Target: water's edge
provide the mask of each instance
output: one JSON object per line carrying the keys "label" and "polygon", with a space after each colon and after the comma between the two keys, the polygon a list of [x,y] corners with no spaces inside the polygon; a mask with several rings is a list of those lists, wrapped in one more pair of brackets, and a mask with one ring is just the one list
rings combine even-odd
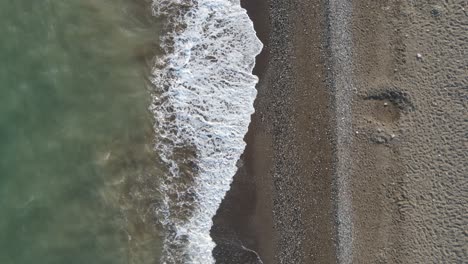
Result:
{"label": "water's edge", "polygon": [[245,147],[244,136],[247,131],[251,115],[254,111],[253,105],[256,95],[255,86],[259,79],[252,74],[256,58],[263,46],[256,36],[252,22],[238,1],[166,1],[154,0],[153,5],[154,15],[166,18],[166,33],[161,40],[163,50],[165,55],[158,57],[153,72],[153,102],[150,109],[155,116],[156,151],[169,169],[161,183],[162,200],[158,209],[158,217],[166,232],[162,262],[207,263],[215,263],[212,254],[214,243],[210,236],[212,219],[227,190],[237,169],[236,164]]}

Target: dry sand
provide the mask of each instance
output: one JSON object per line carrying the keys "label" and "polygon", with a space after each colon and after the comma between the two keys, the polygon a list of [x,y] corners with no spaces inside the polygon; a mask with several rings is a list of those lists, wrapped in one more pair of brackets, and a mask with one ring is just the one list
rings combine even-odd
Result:
{"label": "dry sand", "polygon": [[212,235],[217,245],[214,255],[218,263],[262,263],[285,263],[465,263],[468,259],[468,176],[468,53],[468,7],[466,1],[409,1],[391,0],[315,1],[245,0],[244,4],[253,20],[257,31],[266,48],[259,57],[255,72],[261,77],[250,130],[246,137],[247,146],[231,188],[214,219]]}
{"label": "dry sand", "polygon": [[468,66],[468,22],[466,1],[389,1],[353,0],[354,70],[356,86],[352,104],[354,137],[353,142],[352,197],[354,220],[354,263],[466,263],[468,243],[467,235],[468,225],[467,211],[468,197],[468,136]]}

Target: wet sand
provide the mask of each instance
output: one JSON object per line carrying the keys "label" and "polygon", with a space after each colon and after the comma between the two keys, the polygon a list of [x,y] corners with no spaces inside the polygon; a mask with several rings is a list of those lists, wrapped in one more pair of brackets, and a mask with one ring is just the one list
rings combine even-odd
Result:
{"label": "wet sand", "polygon": [[259,59],[255,71],[260,77],[254,115],[246,138],[247,146],[233,183],[214,220],[212,235],[217,245],[214,254],[218,263],[260,263],[254,251],[260,255],[262,263],[329,263],[335,261],[335,234],[332,196],[333,160],[332,99],[327,88],[326,36],[322,30],[326,28],[325,5],[308,3],[286,3],[282,1],[256,1],[244,1],[260,38],[266,47]]}
{"label": "wet sand", "polygon": [[462,1],[438,2],[357,0],[353,1],[298,1],[252,0],[244,3],[266,48],[259,58],[255,71],[260,77],[254,115],[246,138],[247,146],[231,188],[214,219],[212,236],[217,244],[214,255],[218,263],[344,263],[463,263],[467,258],[466,246],[468,242],[466,206],[468,202],[467,159],[467,141],[468,121],[466,117],[468,100],[467,53],[467,6]]}

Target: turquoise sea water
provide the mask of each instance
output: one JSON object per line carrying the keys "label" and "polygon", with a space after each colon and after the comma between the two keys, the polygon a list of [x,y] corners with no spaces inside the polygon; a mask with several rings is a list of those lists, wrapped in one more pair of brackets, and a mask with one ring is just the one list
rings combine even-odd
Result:
{"label": "turquoise sea water", "polygon": [[106,263],[158,263],[160,243],[156,228],[152,222],[151,205],[155,200],[152,183],[157,175],[152,148],[152,117],[147,109],[150,102],[146,79],[148,72],[146,59],[150,57],[157,34],[156,23],[150,18],[148,1],[112,0],[5,0],[0,2],[0,258],[1,264]]}

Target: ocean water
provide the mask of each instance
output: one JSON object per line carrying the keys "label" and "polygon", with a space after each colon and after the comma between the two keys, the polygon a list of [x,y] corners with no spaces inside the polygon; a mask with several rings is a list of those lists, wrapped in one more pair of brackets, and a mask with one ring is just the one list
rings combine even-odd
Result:
{"label": "ocean water", "polygon": [[160,235],[146,214],[158,194],[140,186],[160,173],[154,165],[153,138],[153,118],[148,108],[151,101],[147,80],[150,68],[146,59],[158,38],[158,30],[147,2],[123,0],[45,0],[41,1],[19,0],[0,1],[0,147],[0,264],[143,263],[157,263],[161,249]]}
{"label": "ocean water", "polygon": [[214,245],[209,234],[213,217],[237,169],[236,164],[245,147],[243,139],[249,124],[256,92],[257,77],[251,74],[256,57],[262,46],[245,11],[237,0],[84,0],[38,1],[8,0],[0,3],[0,172],[0,263],[10,264],[51,263],[215,263],[211,253]]}

